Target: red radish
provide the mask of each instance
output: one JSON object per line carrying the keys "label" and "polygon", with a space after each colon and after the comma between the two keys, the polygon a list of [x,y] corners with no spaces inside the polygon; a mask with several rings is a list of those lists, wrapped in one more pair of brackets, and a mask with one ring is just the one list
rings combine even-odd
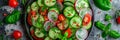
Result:
{"label": "red radish", "polygon": [[9,0],[9,6],[15,8],[19,5],[18,4],[17,0]]}
{"label": "red radish", "polygon": [[22,33],[20,31],[16,30],[12,33],[14,34],[12,34],[15,39],[18,39],[22,37]]}
{"label": "red radish", "polygon": [[116,20],[117,23],[120,24],[120,16],[118,16]]}
{"label": "red radish", "polygon": [[85,40],[86,39],[88,35],[88,32],[85,28],[81,28],[77,30],[76,33],[76,37],[78,40],[82,40],[80,39]]}

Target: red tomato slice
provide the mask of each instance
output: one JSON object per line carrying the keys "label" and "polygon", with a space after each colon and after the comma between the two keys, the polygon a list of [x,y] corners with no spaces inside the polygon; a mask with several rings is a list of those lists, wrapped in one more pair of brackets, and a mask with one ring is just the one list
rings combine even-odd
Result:
{"label": "red tomato slice", "polygon": [[88,12],[84,17],[83,19],[83,23],[81,23],[85,26],[89,24],[91,20],[91,16]]}
{"label": "red tomato slice", "polygon": [[57,26],[60,30],[64,30],[64,25],[62,23],[58,23]]}
{"label": "red tomato slice", "polygon": [[63,3],[64,0],[57,0],[58,3]]}
{"label": "red tomato slice", "polygon": [[18,4],[17,0],[9,0],[9,6],[15,8],[19,5]]}
{"label": "red tomato slice", "polygon": [[31,16],[35,16],[36,15],[36,11],[31,10],[31,12],[30,10]]}
{"label": "red tomato slice", "polygon": [[55,23],[55,25],[59,24],[60,22],[58,19]]}
{"label": "red tomato slice", "polygon": [[31,14],[29,13],[27,17],[27,21],[29,25],[32,25]]}
{"label": "red tomato slice", "polygon": [[39,13],[44,16],[47,15],[47,11],[48,13],[47,9],[43,11],[40,9]]}
{"label": "red tomato slice", "polygon": [[49,20],[47,16],[45,14],[44,19],[46,21],[48,21]]}
{"label": "red tomato slice", "polygon": [[65,20],[65,16],[63,14],[59,14],[58,17],[58,18],[60,21],[64,21]]}
{"label": "red tomato slice", "polygon": [[69,28],[64,32],[68,32],[68,38],[70,38],[72,34],[72,30]]}

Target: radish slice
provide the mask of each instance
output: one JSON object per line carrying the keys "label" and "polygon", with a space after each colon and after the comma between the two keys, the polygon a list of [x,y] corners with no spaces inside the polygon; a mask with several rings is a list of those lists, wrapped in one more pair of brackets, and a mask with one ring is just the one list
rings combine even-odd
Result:
{"label": "radish slice", "polygon": [[47,32],[52,26],[53,28],[53,24],[55,24],[49,21],[46,21],[44,25],[44,28]]}
{"label": "radish slice", "polygon": [[85,9],[81,9],[79,12],[79,16],[83,18],[82,19],[84,18],[85,14],[90,13],[88,14],[92,15],[92,12],[90,8],[83,8]]}
{"label": "radish slice", "polygon": [[77,30],[76,33],[76,38],[79,40],[83,40],[81,39],[85,40],[86,39],[88,35],[88,32],[85,28],[81,28]]}
{"label": "radish slice", "polygon": [[58,8],[59,8],[61,12],[63,8],[64,7],[62,3],[56,3],[58,4]]}
{"label": "radish slice", "polygon": [[58,17],[57,11],[56,13],[53,9],[52,11],[49,11],[48,14],[48,19],[51,19],[49,20],[54,22],[57,21]]}
{"label": "radish slice", "polygon": [[75,8],[77,11],[78,12],[83,8],[88,8],[89,6],[88,1],[82,0],[76,0],[75,7]]}

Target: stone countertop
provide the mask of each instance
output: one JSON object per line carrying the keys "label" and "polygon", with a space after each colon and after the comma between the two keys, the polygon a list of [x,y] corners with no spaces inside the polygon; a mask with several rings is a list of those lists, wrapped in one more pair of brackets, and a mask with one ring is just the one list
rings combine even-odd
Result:
{"label": "stone countertop", "polygon": [[[116,10],[120,10],[120,0],[112,0],[111,4],[112,2],[112,9],[111,9],[108,11],[103,11],[98,8],[94,5],[93,0],[89,0],[91,6],[93,10],[94,16],[94,22],[99,20],[100,21],[103,23],[105,23],[107,26],[108,22],[104,21],[105,14],[108,14],[112,16],[112,20],[110,20],[110,23],[112,23],[111,29],[118,31],[120,34],[120,25],[117,25],[115,21],[115,12]],[[105,38],[103,38],[101,37],[102,31],[95,27],[93,23],[93,26],[90,33],[89,38],[88,36],[87,40],[106,40],[104,39],[109,40],[120,40],[120,38],[116,39],[112,38],[108,36]]]}

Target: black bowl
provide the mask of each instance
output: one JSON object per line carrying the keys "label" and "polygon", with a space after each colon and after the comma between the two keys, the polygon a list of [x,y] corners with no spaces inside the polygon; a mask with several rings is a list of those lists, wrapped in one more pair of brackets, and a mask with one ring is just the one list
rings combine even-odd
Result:
{"label": "black bowl", "polygon": [[[25,20],[23,20],[25,25],[25,29],[27,34],[28,39],[33,40],[35,39],[33,38],[32,37],[30,33],[30,26],[27,22],[27,15],[28,17],[27,11],[27,7],[33,3],[33,2],[37,0],[28,0],[28,2],[26,4],[24,10],[25,8],[24,13],[24,17],[23,15],[24,19]],[[94,15],[91,5],[90,8],[92,11],[92,25],[90,26],[93,26],[94,22],[93,24],[94,20]],[[88,32],[88,37],[91,31],[92,27],[91,27]],[[90,4],[89,3],[89,5],[90,5]]]}

